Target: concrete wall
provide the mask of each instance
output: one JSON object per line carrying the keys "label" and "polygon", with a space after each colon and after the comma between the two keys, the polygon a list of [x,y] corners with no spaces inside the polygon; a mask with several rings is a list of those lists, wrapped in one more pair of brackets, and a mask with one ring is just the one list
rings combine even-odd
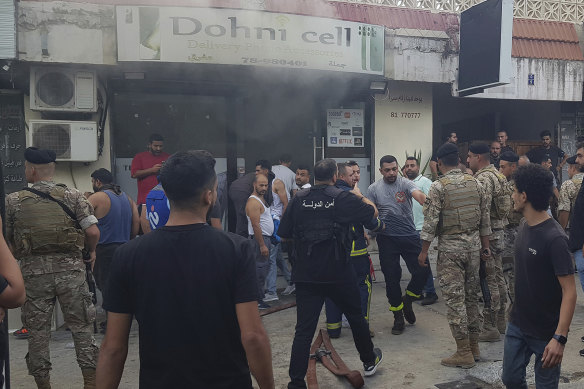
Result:
{"label": "concrete wall", "polygon": [[[513,58],[513,77],[510,84],[502,86],[486,89],[484,93],[475,94],[469,97],[501,99],[546,100],[565,101],[582,101],[582,90],[584,79],[584,63],[580,61],[573,61],[551,60],[528,58]],[[530,74],[534,76],[533,85],[528,82]],[[457,87],[456,82],[453,86],[454,91]]]}
{"label": "concrete wall", "polygon": [[451,52],[451,40],[444,32],[434,31],[425,31],[405,29],[386,31],[385,56],[385,74],[387,78],[395,80],[442,83],[450,83],[455,80],[458,64],[458,57],[456,53]]}
{"label": "concrete wall", "polygon": [[375,179],[381,178],[378,168],[380,158],[385,155],[392,155],[396,157],[400,166],[405,162],[406,154],[413,155],[414,151],[422,150],[422,166],[431,155],[432,151],[432,124],[433,120],[432,87],[429,83],[416,83],[395,81],[390,83],[388,97],[384,99],[377,95],[375,106],[375,130],[374,165],[371,169],[375,171]]}
{"label": "concrete wall", "polygon": [[116,31],[114,10],[114,6],[83,3],[61,2],[44,2],[24,1],[18,3],[18,45],[19,59],[25,61],[71,63],[110,64],[115,64],[117,59]]}

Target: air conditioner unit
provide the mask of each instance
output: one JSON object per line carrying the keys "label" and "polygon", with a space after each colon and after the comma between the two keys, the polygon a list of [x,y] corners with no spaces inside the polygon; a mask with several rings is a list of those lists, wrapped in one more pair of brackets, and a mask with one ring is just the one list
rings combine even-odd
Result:
{"label": "air conditioner unit", "polygon": [[48,67],[32,67],[30,77],[30,106],[32,110],[49,111],[90,112],[97,112],[96,83],[96,75],[95,71],[80,71],[72,69]]}
{"label": "air conditioner unit", "polygon": [[75,161],[88,162],[97,160],[97,122],[76,122],[45,120],[30,120],[29,124],[28,141],[28,145],[45,149],[49,149],[55,151],[57,155],[57,161]]}

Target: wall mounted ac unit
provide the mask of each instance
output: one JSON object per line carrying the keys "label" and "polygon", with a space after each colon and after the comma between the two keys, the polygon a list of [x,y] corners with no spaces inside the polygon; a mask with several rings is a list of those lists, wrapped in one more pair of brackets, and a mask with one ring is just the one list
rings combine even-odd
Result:
{"label": "wall mounted ac unit", "polygon": [[84,122],[78,121],[74,122],[46,120],[29,120],[28,145],[45,149],[50,149],[56,152],[57,156],[57,161],[75,161],[88,162],[97,160],[97,122]]}
{"label": "wall mounted ac unit", "polygon": [[95,71],[78,71],[73,69],[48,67],[32,67],[30,75],[30,106],[32,110],[49,111],[90,112],[97,112],[96,86],[97,80]]}

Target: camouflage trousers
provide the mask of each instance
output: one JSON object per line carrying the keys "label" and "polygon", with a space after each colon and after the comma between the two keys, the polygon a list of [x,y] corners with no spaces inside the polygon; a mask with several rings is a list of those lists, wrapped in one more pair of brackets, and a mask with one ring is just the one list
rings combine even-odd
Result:
{"label": "camouflage trousers", "polygon": [[515,240],[518,230],[518,226],[514,226],[510,227],[509,226],[504,229],[505,245],[505,249],[503,253],[504,272],[508,281],[508,292],[510,300],[510,304],[509,311],[514,300],[514,252]]}
{"label": "camouflage trousers", "polygon": [[51,334],[51,322],[57,297],[62,309],[65,321],[73,336],[78,364],[83,369],[95,369],[99,349],[93,334],[93,324],[96,313],[85,279],[85,270],[79,270],[38,275],[29,275],[24,278],[26,291],[26,300],[22,309],[22,323],[29,331],[30,335],[28,339],[28,353],[25,358],[30,375],[37,377],[47,377],[51,369],[49,346]]}
{"label": "camouflage trousers", "polygon": [[468,338],[469,333],[479,333],[482,320],[482,316],[478,306],[478,299],[480,287],[479,280],[480,253],[478,250],[471,252],[439,252],[437,263],[437,272],[442,293],[447,309],[447,318],[452,334],[455,339],[460,340]]}
{"label": "camouflage trousers", "polygon": [[485,301],[485,310],[489,311],[495,314],[502,312],[505,315],[505,310],[507,290],[506,282],[504,278],[502,266],[502,255],[505,247],[504,234],[504,230],[492,231],[489,243],[490,241],[491,258],[485,261],[485,267],[486,279],[490,295],[490,302]]}

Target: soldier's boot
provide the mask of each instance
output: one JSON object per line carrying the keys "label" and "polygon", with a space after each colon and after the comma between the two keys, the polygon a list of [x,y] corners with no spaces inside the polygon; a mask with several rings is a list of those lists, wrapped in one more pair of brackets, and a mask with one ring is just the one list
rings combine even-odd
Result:
{"label": "soldier's boot", "polygon": [[502,304],[502,306],[497,315],[497,319],[496,325],[498,330],[501,335],[505,334],[507,324],[506,315],[506,309],[505,304]]}
{"label": "soldier's boot", "polygon": [[500,341],[500,335],[499,331],[496,326],[496,318],[494,312],[485,312],[484,317],[483,328],[479,336],[479,342],[495,342]]}
{"label": "soldier's boot", "polygon": [[394,318],[394,324],[391,330],[391,333],[395,335],[399,335],[403,333],[405,327],[404,314],[402,309],[398,310],[400,311],[395,311],[393,312]]}
{"label": "soldier's boot", "polygon": [[457,351],[451,356],[447,358],[442,359],[441,364],[445,366],[452,367],[458,367],[466,369],[474,367],[476,363],[471,350],[469,340],[468,338],[460,340],[456,340],[457,347]]}
{"label": "soldier's boot", "polygon": [[479,337],[479,333],[470,333],[469,336],[469,340],[470,348],[474,358],[475,362],[481,361],[480,360]]}
{"label": "soldier's boot", "polygon": [[84,389],[95,389],[96,387],[96,369],[86,368],[82,369],[82,373],[84,381]]}
{"label": "soldier's boot", "polygon": [[51,389],[50,378],[49,376],[45,377],[36,377],[35,375],[34,379],[38,389]]}
{"label": "soldier's boot", "polygon": [[413,324],[416,322],[416,318],[415,314],[413,310],[412,303],[413,301],[417,300],[417,296],[413,296],[410,291],[406,291],[406,293],[402,298],[403,306],[403,310],[404,316],[408,323]]}

